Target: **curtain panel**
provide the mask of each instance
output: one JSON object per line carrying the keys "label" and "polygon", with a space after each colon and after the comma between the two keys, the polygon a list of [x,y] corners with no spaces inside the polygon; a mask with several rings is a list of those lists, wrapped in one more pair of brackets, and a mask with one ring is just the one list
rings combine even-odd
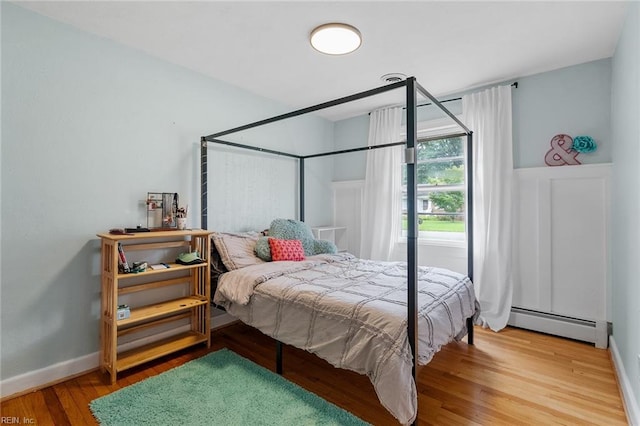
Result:
{"label": "curtain panel", "polygon": [[474,285],[481,308],[480,320],[483,326],[497,331],[505,327],[509,318],[512,302],[514,265],[513,246],[515,228],[514,224],[515,188],[513,174],[512,135],[512,107],[510,86],[500,86],[462,97],[464,122],[474,133],[473,149],[474,185],[473,189],[474,199]]}
{"label": "curtain panel", "polygon": [[[369,150],[367,156],[361,226],[360,257],[366,259],[390,261],[400,234],[401,218],[402,165],[403,161],[403,146],[398,146]],[[403,110],[400,106],[373,111],[370,116],[368,146],[374,146],[402,141],[401,128]]]}

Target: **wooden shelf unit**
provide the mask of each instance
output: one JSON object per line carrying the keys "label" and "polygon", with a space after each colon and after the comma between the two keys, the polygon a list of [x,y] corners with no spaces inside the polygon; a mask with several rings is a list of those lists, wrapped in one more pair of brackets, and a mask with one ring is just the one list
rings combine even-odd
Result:
{"label": "wooden shelf unit", "polygon": [[[210,348],[210,263],[208,257],[210,253],[210,230],[177,230],[137,233],[130,235],[122,235],[103,233],[97,235],[101,238],[101,321],[100,330],[101,338],[100,367],[102,371],[108,373],[112,384],[116,381],[117,373],[151,360],[200,343],[206,343]],[[177,253],[181,251],[197,251],[206,262],[193,265],[184,265],[173,263],[174,259],[165,259],[170,268],[155,270],[149,269],[140,273],[120,273],[118,266],[119,262],[118,243],[122,245],[128,260],[134,258],[132,253],[138,251],[151,252],[161,250]],[[116,320],[120,296],[180,285],[189,287],[188,296],[174,297],[154,303],[142,303],[138,306],[130,306],[130,318]],[[118,338],[147,330],[146,340],[153,336],[154,327],[173,322],[189,320],[190,330],[144,344],[129,350],[118,352]],[[144,299],[144,295],[137,298]]]}

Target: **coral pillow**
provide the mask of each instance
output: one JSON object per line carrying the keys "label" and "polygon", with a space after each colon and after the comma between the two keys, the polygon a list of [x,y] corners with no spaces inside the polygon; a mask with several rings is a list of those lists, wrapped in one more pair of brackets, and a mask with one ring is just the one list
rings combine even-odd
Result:
{"label": "coral pillow", "polygon": [[301,261],[305,259],[304,250],[300,240],[288,240],[272,238],[268,238],[271,254],[272,261]]}

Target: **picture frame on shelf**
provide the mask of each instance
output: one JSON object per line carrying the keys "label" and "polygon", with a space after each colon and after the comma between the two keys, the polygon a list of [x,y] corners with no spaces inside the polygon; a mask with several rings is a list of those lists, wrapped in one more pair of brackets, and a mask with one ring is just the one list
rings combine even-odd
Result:
{"label": "picture frame on shelf", "polygon": [[177,222],[178,205],[179,197],[178,193],[160,192],[148,192],[146,201],[147,209],[147,228],[151,230],[174,230],[178,229]]}

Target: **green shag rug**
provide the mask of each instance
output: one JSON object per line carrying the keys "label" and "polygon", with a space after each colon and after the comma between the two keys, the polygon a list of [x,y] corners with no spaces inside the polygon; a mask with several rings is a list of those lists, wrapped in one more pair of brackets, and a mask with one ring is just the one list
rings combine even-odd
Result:
{"label": "green shag rug", "polygon": [[369,425],[357,417],[292,383],[280,376],[226,349],[222,349],[190,362],[92,401],[90,407],[94,415],[101,425],[109,426],[170,425],[225,425]]}

